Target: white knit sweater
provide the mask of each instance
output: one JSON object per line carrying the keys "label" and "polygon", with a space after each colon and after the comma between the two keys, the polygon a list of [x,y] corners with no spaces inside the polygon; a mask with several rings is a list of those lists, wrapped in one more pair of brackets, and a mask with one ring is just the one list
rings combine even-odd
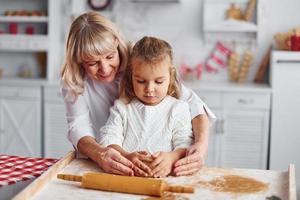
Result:
{"label": "white knit sweater", "polygon": [[134,100],[126,105],[119,100],[116,100],[114,105],[110,111],[110,115],[106,124],[100,129],[100,133],[97,138],[100,144],[104,146],[107,146],[111,144],[116,144],[122,147],[127,151],[131,152],[145,150],[154,153],[160,151],[164,151],[168,152],[178,148],[187,148],[193,143],[192,132],[191,117],[188,103],[174,98],[168,95],[164,100],[157,105],[153,106],[147,106],[138,100]]}

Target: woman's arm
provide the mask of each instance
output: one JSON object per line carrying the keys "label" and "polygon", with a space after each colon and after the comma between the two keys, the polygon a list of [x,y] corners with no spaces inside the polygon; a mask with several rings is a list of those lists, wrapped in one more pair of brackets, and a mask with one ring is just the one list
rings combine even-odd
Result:
{"label": "woman's arm", "polygon": [[185,175],[192,174],[201,169],[203,165],[208,146],[209,122],[209,118],[213,119],[216,118],[215,116],[205,104],[193,91],[187,88],[183,85],[181,85],[182,89],[182,94],[181,99],[189,103],[192,120],[192,127],[194,135],[195,140],[193,145],[187,149],[187,154],[185,158],[181,159],[175,163],[175,167],[174,172],[177,175]]}
{"label": "woman's arm", "polygon": [[134,165],[127,159],[120,154],[119,152],[112,148],[106,147],[102,147],[96,142],[95,138],[89,136],[85,136],[79,140],[77,148],[78,148],[79,152],[93,160],[96,163],[106,172],[111,173],[125,175],[133,176],[134,174],[133,169]]}
{"label": "woman's arm", "polygon": [[208,115],[199,115],[192,120],[193,130],[195,141],[193,145],[187,149],[186,153],[186,157],[183,158],[176,162],[175,165],[174,172],[176,176],[187,175],[193,174],[201,169],[202,165],[203,166],[208,147],[209,127],[209,120],[207,116]]}
{"label": "woman's arm", "polygon": [[104,171],[111,173],[118,173],[124,175],[133,175],[133,164],[125,158],[118,152],[111,148],[105,148],[99,145],[94,138],[96,133],[92,127],[91,120],[89,114],[89,109],[87,105],[83,96],[80,94],[76,100],[69,96],[67,87],[62,86],[62,95],[64,99],[66,110],[66,115],[68,126],[68,138],[73,145],[80,153],[96,162]]}
{"label": "woman's arm", "polygon": [[146,157],[152,156],[146,152],[142,151],[143,152],[128,152],[121,147],[121,146],[114,144],[108,146],[111,147],[120,152],[122,156],[123,156],[129,160],[134,164],[134,168],[135,175],[145,177],[152,176],[152,170],[142,161],[147,161],[149,158]]}
{"label": "woman's arm", "polygon": [[72,96],[71,96],[67,87],[67,86],[62,85],[62,87],[61,91],[65,106],[66,110],[66,116],[68,127],[68,140],[72,143],[73,147],[77,150],[78,143],[80,139],[86,136],[93,137],[95,137],[95,132],[92,127],[91,121],[89,113],[89,109],[87,105],[83,96],[79,95],[76,99]]}

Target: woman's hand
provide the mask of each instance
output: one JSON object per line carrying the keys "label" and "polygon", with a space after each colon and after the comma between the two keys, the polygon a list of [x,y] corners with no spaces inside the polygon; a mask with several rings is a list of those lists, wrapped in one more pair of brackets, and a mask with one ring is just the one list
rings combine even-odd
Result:
{"label": "woman's hand", "polygon": [[173,165],[176,160],[176,154],[175,156],[174,152],[158,152],[153,155],[153,157],[156,159],[151,163],[150,167],[152,168],[153,176],[157,178],[160,177],[165,177],[171,173]]}
{"label": "woman's hand", "polygon": [[207,145],[203,145],[199,143],[195,143],[189,147],[186,152],[186,157],[183,158],[177,161],[174,166],[175,167],[174,170],[173,170],[176,176],[190,175],[194,174],[200,170],[204,164],[204,160],[207,148]]}
{"label": "woman's hand", "polygon": [[133,176],[134,174],[134,170],[133,172],[134,165],[128,160],[124,157],[116,150],[112,148],[108,147],[106,147],[101,151],[97,160],[96,161],[98,164],[105,172],[112,173],[116,174]]}
{"label": "woman's hand", "polygon": [[79,152],[93,160],[96,163],[102,168],[105,172],[118,174],[123,175],[133,176],[134,174],[133,168],[134,166],[130,161],[123,156],[122,156],[120,152],[110,147],[108,147],[104,148],[99,145],[94,138],[89,136],[85,136],[79,140],[77,147],[79,151]]}
{"label": "woman's hand", "polygon": [[146,177],[151,176],[152,176],[152,172],[149,166],[146,164],[144,163],[148,163],[152,161],[152,157],[148,152],[144,151],[140,151],[138,152],[133,152],[126,155],[126,158],[131,161],[134,165],[134,169],[135,175],[140,176]]}

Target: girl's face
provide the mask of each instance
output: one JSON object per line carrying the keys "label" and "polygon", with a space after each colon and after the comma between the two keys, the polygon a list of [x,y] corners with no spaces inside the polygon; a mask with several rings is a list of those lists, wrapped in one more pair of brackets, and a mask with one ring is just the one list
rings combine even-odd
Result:
{"label": "girl's face", "polygon": [[112,82],[114,80],[119,68],[120,62],[119,52],[117,48],[115,50],[111,51],[99,56],[92,59],[83,59],[83,66],[88,76],[94,80],[95,80],[106,83]]}
{"label": "girl's face", "polygon": [[133,89],[136,96],[142,102],[147,105],[155,105],[161,102],[167,94],[170,81],[170,71],[171,65],[169,59],[165,59],[154,66],[149,65],[142,62],[134,61],[132,65],[132,77]]}

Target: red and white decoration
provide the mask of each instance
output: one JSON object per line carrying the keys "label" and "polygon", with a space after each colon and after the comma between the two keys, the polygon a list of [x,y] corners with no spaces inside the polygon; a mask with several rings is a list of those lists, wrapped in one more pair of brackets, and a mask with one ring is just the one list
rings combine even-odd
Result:
{"label": "red and white decoration", "polygon": [[230,53],[231,55],[231,50],[222,43],[218,41],[214,49],[205,63],[205,68],[207,72],[212,73],[218,73],[220,68],[225,68],[227,67],[227,63]]}
{"label": "red and white decoration", "polygon": [[58,161],[58,159],[42,158],[38,158],[22,157],[16,156],[0,155],[0,189],[2,186],[14,184],[20,181],[25,181],[34,178],[38,177],[57,161]]}
{"label": "red and white decoration", "polygon": [[200,63],[198,64],[194,67],[193,68],[188,65],[184,63],[180,65],[180,72],[181,78],[184,80],[188,78],[186,77],[190,74],[194,75],[198,80],[201,79],[202,71],[202,64]]}

